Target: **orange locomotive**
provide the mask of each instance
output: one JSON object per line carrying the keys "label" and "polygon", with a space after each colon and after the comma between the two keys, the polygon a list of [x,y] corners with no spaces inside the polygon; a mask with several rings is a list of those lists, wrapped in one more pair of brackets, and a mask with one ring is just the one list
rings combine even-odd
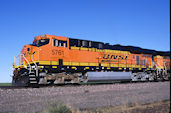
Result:
{"label": "orange locomotive", "polygon": [[[142,49],[137,47],[127,46],[113,45],[106,44],[99,42],[69,38],[60,36],[46,35],[42,35],[36,37],[31,45],[25,45],[21,52],[19,56],[19,66],[16,65],[16,56],[14,62],[14,68],[13,85],[21,85],[54,84],[75,83],[86,82],[94,77],[95,78],[91,80],[106,80],[111,77],[113,78],[108,80],[127,80],[134,81],[143,80],[147,80],[168,79],[169,75],[168,70],[170,66],[170,60],[169,56],[170,52],[159,52],[152,50]],[[105,74],[109,76],[106,78],[103,75]],[[126,79],[123,78],[126,76]],[[103,72],[102,74],[99,72]]]}

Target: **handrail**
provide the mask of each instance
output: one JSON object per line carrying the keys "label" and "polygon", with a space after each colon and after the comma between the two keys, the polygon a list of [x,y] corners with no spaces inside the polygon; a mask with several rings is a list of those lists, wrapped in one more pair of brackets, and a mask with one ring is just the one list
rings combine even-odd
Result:
{"label": "handrail", "polygon": [[159,67],[157,67],[161,69],[162,67],[158,61],[156,65],[158,64]]}
{"label": "handrail", "polygon": [[164,60],[164,64],[163,75],[166,74],[167,76],[167,71],[166,62]]}
{"label": "handrail", "polygon": [[38,76],[38,67],[34,60],[33,61],[33,56],[35,52],[31,55],[31,59],[34,64],[35,64],[36,68],[36,76]]}
{"label": "handrail", "polygon": [[20,54],[22,57],[23,55],[23,57],[29,65],[30,67],[29,73],[30,71],[31,73],[31,66],[29,62],[24,55],[25,54]]}

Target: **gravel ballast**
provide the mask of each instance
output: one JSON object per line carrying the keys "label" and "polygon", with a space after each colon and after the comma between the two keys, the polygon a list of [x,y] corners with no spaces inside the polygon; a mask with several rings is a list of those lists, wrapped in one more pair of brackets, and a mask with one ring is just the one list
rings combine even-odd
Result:
{"label": "gravel ballast", "polygon": [[47,109],[48,104],[56,102],[61,102],[73,108],[74,109],[78,109],[80,110],[96,108],[108,106],[115,106],[132,104],[136,103],[141,104],[146,104],[150,103],[170,100],[170,82],[148,82],[144,83],[126,83],[122,84],[92,85],[69,86],[59,86],[51,87],[33,88],[11,89],[4,89],[0,88],[0,113],[3,112],[13,112],[20,113],[18,112],[26,113],[26,112],[30,113],[41,112]]}

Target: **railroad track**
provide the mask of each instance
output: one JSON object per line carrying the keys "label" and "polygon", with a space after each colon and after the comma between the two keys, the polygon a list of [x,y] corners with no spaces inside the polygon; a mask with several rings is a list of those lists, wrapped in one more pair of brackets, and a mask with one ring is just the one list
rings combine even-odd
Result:
{"label": "railroad track", "polygon": [[0,86],[0,89],[16,89],[25,88],[27,87],[19,86]]}
{"label": "railroad track", "polygon": [[[29,88],[43,88],[46,87],[44,88],[50,87],[48,88],[53,87],[71,87],[84,86],[93,85],[91,86],[96,85],[104,85],[119,84],[130,84],[134,83],[132,84],[141,83],[147,83],[147,81],[132,82],[128,81],[130,82],[120,82],[116,81],[118,82],[97,82],[99,83],[93,82],[88,83],[74,84],[69,84],[55,85],[46,85],[32,86],[0,86],[0,89],[21,89],[26,88],[24,89]],[[160,82],[162,81],[148,81],[151,82]],[[166,81],[164,81],[161,82],[165,82]]]}

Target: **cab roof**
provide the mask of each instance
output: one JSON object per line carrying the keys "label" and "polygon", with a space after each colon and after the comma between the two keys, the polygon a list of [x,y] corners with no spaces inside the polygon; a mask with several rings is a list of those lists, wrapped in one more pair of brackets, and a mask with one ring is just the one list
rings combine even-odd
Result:
{"label": "cab roof", "polygon": [[68,38],[63,36],[57,36],[45,34],[46,35],[40,35],[35,37],[33,41],[34,43],[35,40],[46,39],[53,39],[64,40],[64,41],[68,40]]}

